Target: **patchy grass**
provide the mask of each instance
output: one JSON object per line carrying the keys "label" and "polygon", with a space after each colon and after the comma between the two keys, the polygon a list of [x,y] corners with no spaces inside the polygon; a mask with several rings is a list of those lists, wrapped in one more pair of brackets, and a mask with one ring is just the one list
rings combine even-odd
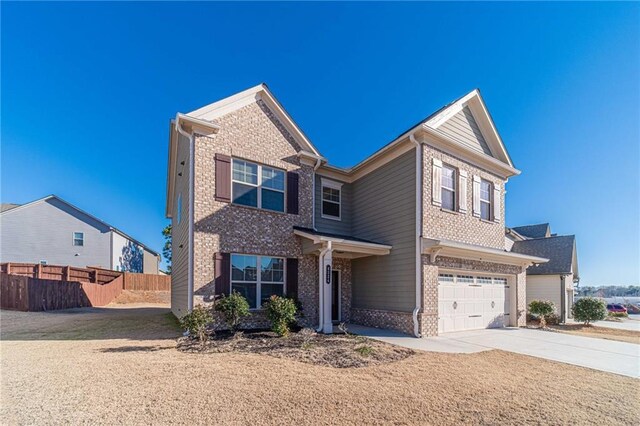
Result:
{"label": "patchy grass", "polygon": [[[400,360],[357,368],[336,368],[253,352],[187,352],[176,349],[176,338],[181,334],[167,316],[168,310],[154,307],[140,307],[132,309],[97,309],[74,313],[48,314],[1,312],[2,338],[0,345],[0,417],[3,425],[36,424],[244,424],[351,425],[374,424],[428,424],[449,425],[472,424],[578,424],[582,425],[635,424],[640,416],[639,380],[501,351],[486,351],[469,355],[420,352]],[[300,341],[312,354],[320,343],[308,337]],[[100,332],[90,332],[95,324]],[[85,331],[75,333],[76,326]]]}
{"label": "patchy grass", "polygon": [[348,334],[340,334],[326,335],[317,333],[310,329],[304,329],[284,337],[279,337],[272,331],[251,331],[239,332],[234,335],[227,333],[218,333],[212,336],[207,341],[202,342],[189,338],[181,338],[178,342],[178,349],[186,352],[209,353],[246,353],[261,354],[279,358],[285,358],[301,362],[336,368],[364,367],[402,360],[415,354],[414,350],[399,347],[362,337]]}
{"label": "patchy grass", "polygon": [[636,331],[616,329],[596,326],[592,325],[574,324],[565,324],[563,325],[554,325],[547,327],[553,330],[563,333],[585,336],[586,337],[595,337],[604,339],[631,343],[640,344],[640,332]]}

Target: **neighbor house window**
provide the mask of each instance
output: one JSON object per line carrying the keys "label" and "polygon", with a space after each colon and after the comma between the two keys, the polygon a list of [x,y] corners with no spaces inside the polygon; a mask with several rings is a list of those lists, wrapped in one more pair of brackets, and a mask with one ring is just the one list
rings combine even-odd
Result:
{"label": "neighbor house window", "polygon": [[322,179],[322,217],[332,219],[340,220],[341,216],[341,190],[342,184],[337,182],[330,181]]}
{"label": "neighbor house window", "polygon": [[47,261],[45,260],[40,260],[39,264],[40,263],[42,265],[47,265]]}
{"label": "neighbor house window", "polygon": [[453,168],[445,165],[444,164],[442,168],[441,181],[441,207],[448,210],[455,211],[455,194],[456,170]]}
{"label": "neighbor house window", "polygon": [[233,202],[237,204],[270,210],[284,212],[285,192],[285,175],[284,171],[238,159],[233,159],[233,165],[232,180]]}
{"label": "neighbor house window", "polygon": [[76,246],[84,246],[84,233],[80,232],[74,232],[73,235],[73,245]]}
{"label": "neighbor house window", "polygon": [[481,219],[487,220],[491,220],[491,200],[492,186],[491,182],[482,179],[480,185],[480,214]]}
{"label": "neighbor house window", "polygon": [[279,257],[259,256],[231,254],[231,291],[236,291],[246,298],[249,304],[251,309],[260,308],[272,295],[283,296],[285,283],[284,276],[284,259]]}

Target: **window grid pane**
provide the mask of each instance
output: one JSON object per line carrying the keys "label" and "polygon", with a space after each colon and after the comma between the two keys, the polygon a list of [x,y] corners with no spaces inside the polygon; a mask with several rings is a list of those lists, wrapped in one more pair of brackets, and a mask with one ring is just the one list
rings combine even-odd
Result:
{"label": "window grid pane", "polygon": [[454,278],[453,274],[439,274],[438,278],[438,282],[441,283],[450,283],[454,282]]}
{"label": "window grid pane", "polygon": [[338,203],[340,202],[340,190],[334,188],[324,187],[322,189],[322,196],[323,200],[330,201]]}
{"label": "window grid pane", "polygon": [[284,172],[266,167],[262,166],[262,187],[267,188],[284,192]]}

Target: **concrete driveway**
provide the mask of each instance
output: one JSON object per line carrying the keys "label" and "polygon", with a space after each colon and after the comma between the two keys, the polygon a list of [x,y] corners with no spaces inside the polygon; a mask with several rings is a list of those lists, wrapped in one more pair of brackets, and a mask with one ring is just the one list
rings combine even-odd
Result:
{"label": "concrete driveway", "polygon": [[472,353],[486,350],[497,349],[556,361],[636,378],[640,378],[640,345],[629,343],[529,329],[513,328],[489,329],[451,333],[436,337],[419,339],[396,332],[352,325],[348,328],[353,333],[409,348],[427,351],[457,353]]}

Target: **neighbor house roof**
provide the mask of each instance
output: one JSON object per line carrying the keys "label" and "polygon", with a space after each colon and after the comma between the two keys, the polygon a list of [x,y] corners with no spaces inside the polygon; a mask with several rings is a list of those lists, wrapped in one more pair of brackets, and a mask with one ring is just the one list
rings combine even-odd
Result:
{"label": "neighbor house roof", "polygon": [[[0,213],[14,213],[14,212],[33,205],[44,202],[51,199],[55,199],[65,204],[75,210],[83,214],[100,223],[111,230],[130,240],[156,256],[160,254],[151,249],[146,245],[142,243],[120,230],[112,226],[92,215],[57,196],[52,194],[25,204],[20,205],[18,204],[3,204]],[[7,209],[3,207],[9,205],[14,206]]]}
{"label": "neighbor house roof", "polygon": [[548,222],[540,224],[521,226],[510,228],[519,234],[527,238],[544,238],[550,236],[550,227]]}
{"label": "neighbor house roof", "polygon": [[1,203],[0,206],[0,212],[3,212],[14,208],[20,206],[20,204],[6,203]]}
{"label": "neighbor house roof", "polygon": [[549,262],[528,268],[527,275],[545,275],[568,274],[572,273],[578,278],[577,257],[575,235],[568,235],[566,236],[555,236],[543,238],[538,238],[519,241],[515,241],[512,248],[512,252],[548,258]]}

